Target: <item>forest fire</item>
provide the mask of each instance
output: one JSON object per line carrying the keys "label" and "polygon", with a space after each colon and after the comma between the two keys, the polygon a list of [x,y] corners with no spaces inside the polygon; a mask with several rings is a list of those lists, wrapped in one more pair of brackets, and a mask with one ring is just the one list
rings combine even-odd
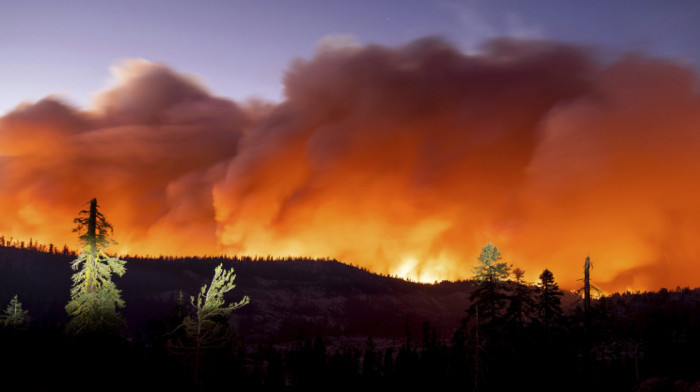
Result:
{"label": "forest fire", "polygon": [[480,248],[489,240],[497,245],[506,261],[526,270],[526,280],[533,282],[544,268],[549,268],[563,288],[579,288],[583,262],[589,254],[594,262],[593,280],[604,291],[697,285],[700,274],[700,98],[698,76],[692,70],[665,60],[631,56],[606,64],[589,51],[559,43],[503,40],[489,41],[477,54],[465,54],[437,39],[423,39],[399,48],[376,46],[322,47],[313,59],[293,63],[284,79],[286,100],[281,103],[237,102],[214,96],[192,78],[153,63],[129,60],[115,70],[116,85],[96,96],[93,107],[82,111],[54,97],[22,105],[0,118],[0,232],[7,237],[31,238],[46,243],[76,245],[72,222],[83,203],[96,196],[115,228],[116,251],[153,255],[230,254],[332,257],[376,271],[426,281],[468,278]]}

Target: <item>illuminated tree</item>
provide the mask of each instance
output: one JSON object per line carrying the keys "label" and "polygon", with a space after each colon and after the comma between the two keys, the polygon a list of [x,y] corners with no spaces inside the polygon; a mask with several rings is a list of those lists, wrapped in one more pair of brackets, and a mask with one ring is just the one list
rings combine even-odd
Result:
{"label": "illuminated tree", "polygon": [[192,314],[185,317],[178,329],[183,327],[190,344],[179,342],[179,344],[171,344],[170,348],[194,351],[194,373],[195,383],[198,383],[201,356],[204,350],[223,346],[231,338],[228,328],[228,318],[233,310],[237,309],[249,303],[249,297],[245,296],[240,301],[226,305],[224,294],[232,290],[236,287],[234,283],[235,277],[233,269],[223,270],[221,264],[215,268],[215,273],[210,285],[203,285],[197,297],[191,296],[190,300],[193,310]]}
{"label": "illuminated tree", "polygon": [[[507,297],[504,292],[504,283],[508,277],[512,266],[500,261],[502,258],[499,250],[490,241],[481,250],[478,260],[478,265],[473,269],[476,286],[470,296],[472,303],[467,312],[475,317],[474,334],[475,339],[474,372],[474,390],[479,391],[479,380],[484,377],[485,369],[482,365],[481,354],[486,351],[486,347],[490,342],[491,338],[497,335],[499,313],[506,303]],[[484,325],[484,331],[480,331]]]}
{"label": "illuminated tree", "polygon": [[19,296],[15,295],[10,302],[10,303],[0,318],[3,326],[15,329],[23,328],[28,314],[28,310],[24,310],[21,303],[18,301],[18,297]]}
{"label": "illuminated tree", "polygon": [[80,233],[79,237],[83,247],[81,252],[71,265],[73,270],[78,271],[72,276],[73,284],[71,291],[71,299],[66,306],[66,311],[71,317],[67,327],[68,331],[74,334],[114,332],[124,322],[116,308],[124,308],[124,302],[121,298],[120,292],[112,280],[112,273],[121,276],[125,273],[125,262],[115,257],[111,257],[104,253],[104,249],[114,242],[109,237],[113,229],[100,211],[96,199],[92,198],[89,209],[81,211],[79,217],[73,220],[77,225],[73,231]]}
{"label": "illuminated tree", "polygon": [[508,278],[510,272],[511,266],[504,262],[498,262],[502,259],[499,249],[489,242],[481,250],[480,255],[477,259],[479,262],[477,266],[473,268],[474,274],[474,279],[479,283],[483,283],[492,282],[496,283],[504,281]]}
{"label": "illuminated tree", "polygon": [[474,273],[474,279],[477,285],[475,289],[472,293],[472,300],[477,302],[476,306],[481,306],[483,313],[488,319],[481,322],[492,322],[497,316],[498,312],[504,305],[507,297],[502,292],[503,284],[508,277],[512,266],[504,262],[499,262],[502,258],[499,249],[489,242],[481,250],[480,255],[477,259],[479,264],[473,269]]}

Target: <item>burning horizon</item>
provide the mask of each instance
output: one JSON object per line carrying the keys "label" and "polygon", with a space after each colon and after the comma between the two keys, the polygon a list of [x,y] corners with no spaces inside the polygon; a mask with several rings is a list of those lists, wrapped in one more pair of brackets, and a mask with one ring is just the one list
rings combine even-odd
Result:
{"label": "burning horizon", "polygon": [[147,61],[129,60],[113,69],[115,85],[96,95],[90,108],[78,109],[53,96],[19,106],[0,119],[0,234],[58,244],[76,244],[72,220],[93,196],[115,229],[116,251],[135,254],[200,255],[216,253],[283,256],[331,257],[376,271],[424,281],[469,278],[480,248],[490,241],[500,249],[505,261],[525,270],[530,283],[547,267],[563,288],[578,288],[586,255],[594,261],[593,280],[605,292],[699,285],[700,271],[700,87],[697,73],[670,60],[631,55],[606,63],[592,50],[562,43],[500,39],[488,41],[477,53],[465,54],[440,39],[427,38],[398,47],[323,44],[312,59],[293,61],[284,79],[286,99],[280,103],[234,101],[212,95],[194,78]]}

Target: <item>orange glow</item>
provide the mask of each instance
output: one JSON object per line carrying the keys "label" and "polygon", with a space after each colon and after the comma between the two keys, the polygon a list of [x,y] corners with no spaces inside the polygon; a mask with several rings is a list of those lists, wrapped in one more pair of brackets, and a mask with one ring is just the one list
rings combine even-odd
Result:
{"label": "orange glow", "polygon": [[482,245],[495,242],[507,262],[526,270],[525,279],[533,283],[544,268],[550,268],[562,288],[579,288],[585,256],[593,258],[593,283],[605,292],[699,285],[700,273],[700,82],[693,70],[665,61],[631,56],[606,65],[582,49],[546,42],[490,41],[479,54],[467,55],[436,39],[425,39],[400,47],[321,48],[313,59],[293,63],[285,77],[286,99],[282,104],[238,103],[213,96],[193,78],[176,73],[162,65],[133,60],[115,68],[115,84],[95,97],[94,108],[82,111],[52,97],[22,105],[0,119],[0,235],[76,247],[72,221],[84,203],[95,196],[115,229],[116,252],[161,255],[247,254],[251,255],[331,257],[378,272],[426,282],[469,278]]}

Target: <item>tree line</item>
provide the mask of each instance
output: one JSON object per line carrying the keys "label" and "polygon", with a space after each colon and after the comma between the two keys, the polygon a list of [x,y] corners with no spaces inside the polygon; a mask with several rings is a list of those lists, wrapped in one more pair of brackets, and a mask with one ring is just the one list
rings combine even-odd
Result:
{"label": "tree line", "polygon": [[132,386],[144,378],[160,389],[182,390],[236,388],[249,390],[333,388],[337,389],[413,387],[483,391],[517,390],[535,387],[539,390],[688,390],[698,378],[700,339],[700,319],[697,315],[700,293],[689,289],[663,290],[658,293],[618,294],[593,300],[590,257],[583,262],[582,300],[572,308],[562,309],[561,292],[551,271],[543,269],[536,284],[524,282],[524,271],[503,261],[499,249],[490,243],[482,248],[473,271],[473,285],[462,320],[449,335],[440,335],[427,319],[418,332],[407,326],[404,340],[399,345],[368,335],[363,344],[350,344],[300,328],[293,343],[274,342],[246,344],[246,337],[238,335],[227,322],[232,311],[248,303],[247,297],[230,304],[223,297],[234,288],[234,272],[216,266],[213,279],[188,301],[181,292],[167,320],[155,320],[143,333],[128,335],[118,333],[124,322],[118,311],[125,305],[110,276],[125,272],[125,262],[105,253],[112,231],[94,200],[76,219],[76,230],[84,247],[73,261],[73,286],[66,310],[71,319],[63,329],[39,329],[26,325],[27,313],[16,295],[0,317],[2,345],[13,359],[8,371],[29,376],[39,362],[49,375],[38,382],[65,377],[64,385],[74,385],[68,375],[74,363],[79,363],[84,374],[95,382],[113,381],[115,389]]}

